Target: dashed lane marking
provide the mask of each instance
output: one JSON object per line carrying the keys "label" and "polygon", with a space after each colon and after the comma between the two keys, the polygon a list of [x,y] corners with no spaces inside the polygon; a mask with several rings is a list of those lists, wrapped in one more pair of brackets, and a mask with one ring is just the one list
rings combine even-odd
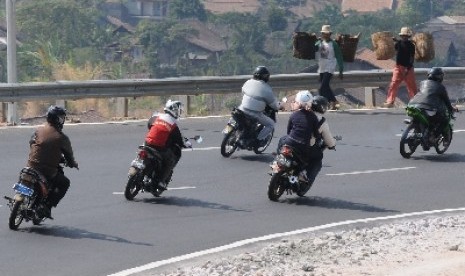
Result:
{"label": "dashed lane marking", "polygon": [[[181,190],[192,189],[196,189],[196,187],[194,186],[184,186],[180,187],[171,187],[170,189],[170,187],[166,190]],[[116,195],[121,195],[125,193],[123,192],[114,192],[111,194]]]}
{"label": "dashed lane marking", "polygon": [[375,173],[390,172],[394,171],[407,170],[414,169],[417,167],[404,167],[402,168],[395,168],[383,169],[371,170],[359,171],[347,172],[339,173],[335,173],[325,174],[328,176],[339,176],[350,175],[369,174]]}

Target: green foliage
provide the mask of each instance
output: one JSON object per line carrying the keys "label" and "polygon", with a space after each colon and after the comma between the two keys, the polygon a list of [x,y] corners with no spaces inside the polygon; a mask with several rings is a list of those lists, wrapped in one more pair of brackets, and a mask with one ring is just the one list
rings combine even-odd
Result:
{"label": "green foliage", "polygon": [[187,1],[183,0],[171,0],[169,4],[170,4],[169,14],[172,18],[176,19],[195,18],[199,19],[201,21],[205,21],[207,17],[205,9],[203,3],[199,0],[191,0]]}
{"label": "green foliage", "polygon": [[405,0],[402,5],[403,6],[396,11],[403,25],[409,26],[413,26],[418,23],[426,22],[431,18],[435,17],[443,13],[440,1],[422,0]]}
{"label": "green foliage", "polygon": [[268,11],[267,17],[267,21],[268,27],[271,31],[282,31],[286,29],[288,24],[287,22],[285,10],[279,8],[275,6],[272,6]]}

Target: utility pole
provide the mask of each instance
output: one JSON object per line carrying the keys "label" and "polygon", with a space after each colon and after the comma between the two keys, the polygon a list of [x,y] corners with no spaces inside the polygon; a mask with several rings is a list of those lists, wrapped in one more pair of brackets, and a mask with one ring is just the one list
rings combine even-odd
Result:
{"label": "utility pole", "polygon": [[[16,54],[16,34],[15,1],[17,0],[6,0],[6,8],[7,30],[7,83],[17,83],[17,77]],[[7,122],[14,125],[18,123],[17,108],[17,103],[15,102],[8,103]]]}

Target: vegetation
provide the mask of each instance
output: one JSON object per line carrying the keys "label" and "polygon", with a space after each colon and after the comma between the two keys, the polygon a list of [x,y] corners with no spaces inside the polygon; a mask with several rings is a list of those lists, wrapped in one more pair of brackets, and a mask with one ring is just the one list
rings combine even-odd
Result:
{"label": "vegetation", "polygon": [[[292,58],[292,31],[297,30],[319,33],[322,25],[330,24],[334,32],[350,34],[362,33],[359,47],[371,47],[370,34],[382,30],[397,33],[401,26],[417,26],[436,16],[465,14],[465,2],[461,0],[432,1],[428,0],[405,0],[402,8],[396,11],[384,10],[374,13],[362,14],[352,11],[343,14],[338,6],[328,5],[309,18],[298,19],[288,10],[292,7],[305,4],[308,0],[261,0],[262,6],[257,14],[231,13],[216,15],[207,12],[201,0],[186,1],[182,0],[170,0],[169,18],[163,21],[143,20],[137,25],[135,33],[121,34],[113,33],[114,27],[105,22],[103,12],[100,8],[104,0],[22,0],[17,3],[17,26],[23,43],[18,52],[18,80],[23,81],[47,81],[65,77],[71,80],[72,76],[57,76],[56,68],[71,67],[77,70],[87,67],[97,68],[101,74],[89,74],[93,78],[126,78],[129,74],[148,73],[154,78],[195,75],[237,75],[248,74],[258,64],[268,65],[273,74],[299,72],[313,62]],[[185,38],[196,33],[184,20],[193,18],[218,28],[229,48],[217,57],[194,64],[187,56],[189,45]],[[129,56],[123,55],[120,61],[105,61],[105,50],[109,44],[119,45],[121,52],[126,53],[136,44],[141,46],[144,54],[143,59],[137,63],[133,62]],[[0,53],[0,60],[5,64],[5,53]],[[2,10],[0,16],[5,16]],[[4,2],[0,7],[4,8]]]}

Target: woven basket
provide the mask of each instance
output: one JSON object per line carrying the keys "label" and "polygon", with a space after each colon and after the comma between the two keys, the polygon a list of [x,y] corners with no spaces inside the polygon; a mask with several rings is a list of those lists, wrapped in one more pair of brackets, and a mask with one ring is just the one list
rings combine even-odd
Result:
{"label": "woven basket", "polygon": [[433,37],[430,33],[417,33],[413,36],[412,41],[414,42],[415,46],[415,61],[422,62],[428,62],[435,58],[434,40]]}
{"label": "woven basket", "polygon": [[294,32],[293,37],[293,56],[299,59],[306,59],[308,60],[315,59],[315,45],[317,38],[315,34],[311,34],[304,32]]}
{"label": "woven basket", "polygon": [[335,41],[337,42],[341,49],[343,56],[343,61],[346,62],[354,62],[356,52],[360,34],[359,32],[356,36],[352,36],[349,34],[338,34],[336,37]]}
{"label": "woven basket", "polygon": [[395,55],[395,49],[394,45],[393,36],[390,32],[376,32],[371,35],[372,43],[376,56],[377,60],[387,60],[393,58]]}

